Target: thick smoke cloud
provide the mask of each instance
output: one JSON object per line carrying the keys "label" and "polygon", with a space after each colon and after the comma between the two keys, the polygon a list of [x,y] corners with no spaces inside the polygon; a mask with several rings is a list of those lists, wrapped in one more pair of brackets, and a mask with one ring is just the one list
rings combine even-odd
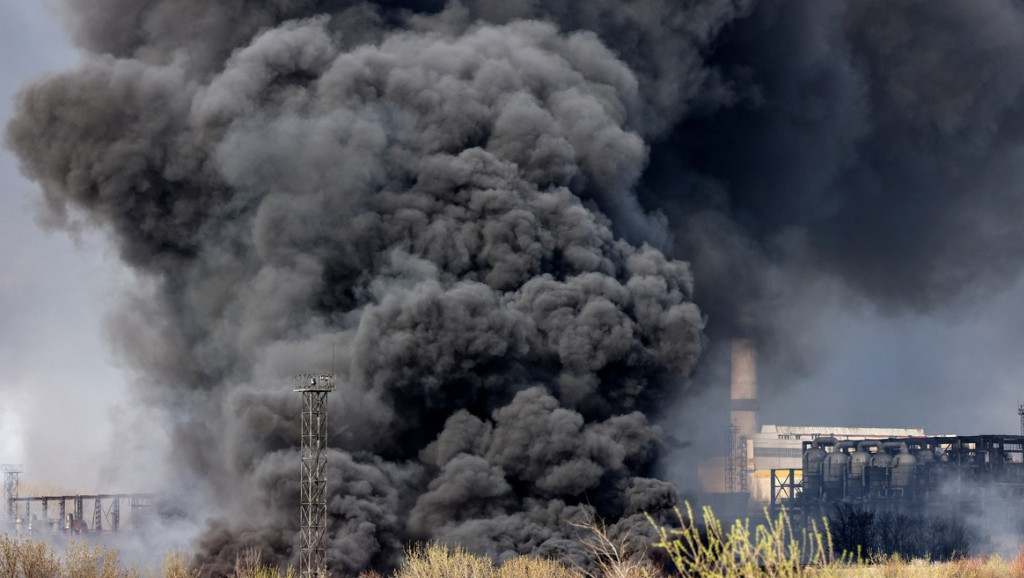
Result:
{"label": "thick smoke cloud", "polygon": [[908,310],[923,312],[984,297],[1019,275],[1021,232],[1009,222],[1018,211],[1020,124],[1024,19],[1019,4],[1005,1],[932,3],[856,0],[840,3],[787,1],[764,3],[724,34],[709,61],[733,89],[735,104],[691,115],[667,138],[652,144],[652,159],[641,194],[644,204],[665,209],[676,232],[676,250],[694,263],[698,302],[721,327],[751,325],[772,332],[771,295],[819,275],[833,276],[886,311]]}
{"label": "thick smoke cloud", "polygon": [[1019,202],[1022,10],[1014,2],[751,2],[422,0],[418,2],[129,0],[65,0],[68,29],[86,54],[80,67],[27,86],[6,134],[27,175],[40,183],[51,223],[72,228],[83,222],[109,231],[125,262],[144,275],[148,287],[116,314],[116,339],[141,374],[139,400],[163,409],[172,438],[185,512],[207,524],[199,542],[210,573],[229,569],[236,552],[252,544],[283,560],[295,554],[298,396],[287,388],[289,376],[334,362],[340,389],[331,397],[331,562],[339,571],[392,564],[409,538],[449,539],[498,557],[518,551],[577,557],[570,520],[590,511],[639,532],[641,514],[674,503],[674,488],[654,478],[662,445],[656,410],[696,387],[691,375],[702,353],[737,332],[787,343],[776,306],[813,280],[830,279],[886,309],[928,310],[985,294],[1020,271],[1020,229],[1012,223]]}
{"label": "thick smoke cloud", "polygon": [[[663,240],[664,226],[644,212],[631,194],[647,163],[645,88],[634,72],[596,35],[530,19],[482,25],[459,6],[433,16],[414,16],[403,29],[387,29],[391,9],[354,8],[381,22],[372,44],[346,45],[347,13],[305,4],[259,9],[235,23],[222,5],[159,3],[119,12],[108,6],[77,10],[80,40],[93,51],[80,68],[42,81],[25,90],[7,140],[22,155],[24,172],[41,183],[52,219],[94,222],[112,233],[125,261],[154,281],[152,292],[118,314],[120,346],[146,376],[141,398],[165,408],[183,478],[184,511],[209,521],[199,543],[211,574],[227,571],[239,549],[255,545],[285,558],[295,554],[298,396],[288,390],[289,375],[325,364],[334,349],[340,389],[331,397],[331,561],[341,571],[394,563],[409,538],[468,540],[479,551],[501,556],[514,552],[568,552],[572,517],[591,511],[615,521],[672,504],[672,486],[652,478],[661,433],[645,413],[676,394],[701,353],[704,318],[693,302],[690,268],[647,243],[630,243],[615,232],[616,222]],[[199,36],[182,35],[167,14],[190,15],[212,28]],[[122,20],[145,23],[128,36],[89,34],[128,26]],[[211,32],[231,20],[232,34]]]}

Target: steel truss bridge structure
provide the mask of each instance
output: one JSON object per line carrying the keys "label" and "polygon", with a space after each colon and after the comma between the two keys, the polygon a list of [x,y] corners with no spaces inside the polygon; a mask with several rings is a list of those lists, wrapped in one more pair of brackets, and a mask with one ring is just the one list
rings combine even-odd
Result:
{"label": "steel truss bridge structure", "polygon": [[[8,496],[8,511],[12,513],[12,522],[19,530],[31,532],[46,530],[57,532],[78,533],[119,532],[122,528],[122,502],[128,506],[129,519],[134,527],[155,505],[158,498],[157,494],[131,493],[124,494],[62,495],[36,496]],[[91,523],[86,521],[86,505],[91,506]]]}

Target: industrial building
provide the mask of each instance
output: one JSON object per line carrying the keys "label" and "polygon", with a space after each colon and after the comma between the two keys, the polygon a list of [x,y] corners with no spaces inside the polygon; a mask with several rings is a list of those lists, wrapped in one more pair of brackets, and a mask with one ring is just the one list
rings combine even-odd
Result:
{"label": "industrial building", "polygon": [[869,509],[921,514],[959,515],[968,512],[986,511],[989,518],[997,510],[1014,518],[1015,523],[1022,521],[1017,514],[1024,503],[1024,435],[978,435],[974,436],[920,436],[882,439],[821,437],[803,442],[800,484],[791,479],[795,469],[771,470],[771,503],[817,514],[828,512],[836,504],[845,503]]}
{"label": "industrial building", "polygon": [[[724,457],[703,462],[699,473],[702,491],[712,504],[731,501],[726,495],[733,494],[732,502],[750,502],[750,506],[757,510],[772,503],[773,471],[779,476],[791,476],[799,488],[803,479],[805,447],[819,439],[840,442],[848,441],[910,439],[924,437],[926,432],[920,428],[879,428],[857,427],[763,425],[758,432],[742,440],[742,448],[731,458],[732,464],[728,464],[729,458]],[[737,480],[731,489],[727,484],[728,479],[723,474],[731,469]],[[776,487],[789,483],[784,477],[774,481]]]}
{"label": "industrial building", "polygon": [[840,504],[873,510],[957,518],[972,512],[985,512],[988,519],[1000,517],[1024,528],[1024,478],[1024,405],[1020,406],[1021,435],[928,436],[922,428],[882,428],[819,426],[758,425],[756,351],[750,339],[734,340],[731,355],[731,393],[728,444],[722,456],[703,461],[698,469],[702,503],[712,506],[722,518],[743,518],[769,507],[784,506],[795,512],[817,516],[827,514]]}
{"label": "industrial building", "polygon": [[805,446],[812,444],[817,440],[835,440],[842,443],[851,440],[886,440],[919,438],[925,435],[924,430],[920,428],[895,428],[780,426],[776,425],[764,425],[749,443],[748,454],[752,459],[746,460],[744,474],[749,477],[750,496],[752,501],[760,505],[769,504],[772,500],[772,470],[783,471],[793,470],[794,482],[803,480]]}
{"label": "industrial building", "polygon": [[821,426],[759,425],[758,419],[756,347],[751,339],[737,339],[732,342],[730,382],[730,413],[727,450],[722,456],[702,461],[697,469],[702,501],[720,511],[724,517],[740,517],[751,511],[759,511],[765,506],[800,495],[808,499],[811,494],[804,491],[819,482],[814,475],[808,482],[805,458],[809,449],[822,447],[825,454],[836,448],[845,455],[846,449],[862,442],[871,442],[926,439],[922,428],[892,428]]}

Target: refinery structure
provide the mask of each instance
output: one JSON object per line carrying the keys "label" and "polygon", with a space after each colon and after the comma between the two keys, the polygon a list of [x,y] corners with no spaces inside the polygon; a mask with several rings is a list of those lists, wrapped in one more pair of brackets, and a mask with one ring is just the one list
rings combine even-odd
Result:
{"label": "refinery structure", "polygon": [[740,339],[733,341],[731,361],[731,395],[727,450],[722,456],[702,461],[698,473],[702,500],[727,516],[739,517],[770,508],[784,507],[803,515],[826,516],[841,504],[872,510],[925,515],[959,515],[988,509],[992,505],[1024,503],[1024,405],[1018,411],[1022,419],[1021,435],[927,435],[922,428],[896,428],[821,426],[763,425],[758,422],[756,351],[752,340]]}
{"label": "refinery structure", "polygon": [[787,490],[774,483],[773,502],[814,510],[825,510],[833,504],[842,502],[889,510],[949,514],[982,509],[987,502],[1018,503],[1024,498],[1024,437],[1017,435],[978,435],[974,436],[914,436],[879,439],[838,439],[834,437],[822,437],[803,443],[802,482],[797,493],[793,484]]}
{"label": "refinery structure", "polygon": [[1,467],[4,475],[4,494],[8,526],[18,533],[64,533],[73,534],[118,532],[125,528],[125,521],[128,528],[138,528],[154,509],[158,496],[151,493],[60,494],[20,496],[20,483],[21,465],[5,464]]}

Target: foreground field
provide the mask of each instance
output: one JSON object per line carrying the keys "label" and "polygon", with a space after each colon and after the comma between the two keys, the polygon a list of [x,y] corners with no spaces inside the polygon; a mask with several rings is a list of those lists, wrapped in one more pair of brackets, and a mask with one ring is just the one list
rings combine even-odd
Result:
{"label": "foreground field", "polygon": [[[411,547],[402,566],[388,575],[367,571],[358,578],[672,578],[677,576],[715,578],[1024,578],[1024,550],[1010,561],[995,557],[957,559],[945,562],[902,560],[897,557],[868,557],[832,552],[832,538],[827,523],[795,532],[784,513],[755,526],[746,521],[725,526],[707,509],[700,523],[688,508],[685,514],[679,512],[679,523],[671,527],[657,526],[660,538],[653,546],[665,564],[656,566],[645,552],[631,551],[625,540],[612,540],[598,523],[584,526],[588,533],[580,539],[590,553],[591,563],[586,567],[568,566],[555,561],[524,557],[511,558],[500,564],[465,551],[435,543]],[[169,553],[159,568],[140,569],[122,564],[117,551],[81,542],[71,542],[63,552],[58,552],[45,542],[0,536],[0,578],[198,578],[202,573],[195,569],[189,555]],[[296,578],[294,569],[279,569],[262,564],[259,552],[252,551],[238,558],[230,578]]]}
{"label": "foreground field", "polygon": [[838,568],[824,569],[810,576],[823,576],[841,578],[998,578],[1024,578],[1024,559],[1019,554],[1015,559],[1007,561],[997,557],[989,558],[973,558],[941,563],[930,563],[923,561],[906,561],[896,560],[882,561],[872,565],[852,568]]}

